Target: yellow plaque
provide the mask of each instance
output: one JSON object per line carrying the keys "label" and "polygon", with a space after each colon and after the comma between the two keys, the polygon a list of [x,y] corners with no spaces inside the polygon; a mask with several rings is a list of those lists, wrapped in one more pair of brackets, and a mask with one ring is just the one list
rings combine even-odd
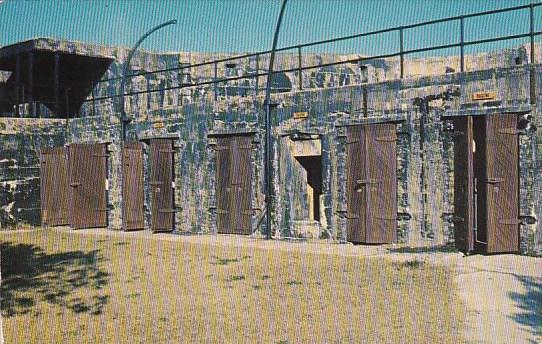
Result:
{"label": "yellow plaque", "polygon": [[481,100],[492,100],[496,98],[496,93],[494,92],[477,92],[472,95],[472,100],[476,101]]}
{"label": "yellow plaque", "polygon": [[157,122],[153,124],[153,128],[162,128],[164,127],[164,123],[162,122]]}
{"label": "yellow plaque", "polygon": [[308,112],[294,112],[293,117],[295,119],[303,119],[308,118]]}

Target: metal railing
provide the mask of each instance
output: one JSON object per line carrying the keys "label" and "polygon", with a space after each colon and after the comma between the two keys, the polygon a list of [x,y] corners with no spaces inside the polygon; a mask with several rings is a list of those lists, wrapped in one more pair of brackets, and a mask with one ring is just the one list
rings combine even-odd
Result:
{"label": "metal railing", "polygon": [[[400,79],[405,77],[405,56],[424,52],[441,50],[453,48],[459,48],[460,72],[465,72],[465,48],[470,46],[524,38],[530,38],[530,63],[535,64],[534,48],[536,36],[542,35],[542,31],[535,31],[534,8],[542,6],[542,2],[512,7],[450,17],[362,33],[279,48],[275,51],[280,52],[291,50],[297,51],[297,66],[293,68],[280,69],[273,71],[273,74],[279,73],[298,72],[298,89],[303,89],[302,71],[325,67],[350,64],[354,63],[359,64],[371,60],[389,58],[399,58]],[[260,71],[260,59],[272,51],[262,51],[260,52],[252,53],[197,63],[150,71],[146,71],[130,74],[125,77],[129,78],[171,72],[178,72],[180,83],[176,85],[165,87],[131,91],[123,93],[89,98],[84,102],[93,102],[128,96],[202,86],[210,86],[214,84],[215,100],[218,84],[247,79],[256,79],[255,88],[255,95],[259,94],[259,78],[268,76],[268,71]],[[320,45],[351,40],[358,38],[375,36],[383,33],[396,33],[399,49],[394,52],[325,63],[307,66],[303,66],[302,59],[303,49]],[[474,40],[465,40],[465,23],[467,19],[502,13],[522,11],[523,9],[529,11],[529,32],[494,37]],[[405,49],[405,30],[443,23],[454,23],[460,24],[456,42],[413,49]],[[228,64],[235,60],[254,58],[256,65],[256,71],[247,75],[224,77],[218,77],[218,64]],[[212,66],[213,76],[206,80],[193,83],[182,83],[186,71],[203,66]],[[103,83],[122,80],[120,76],[101,80],[97,83]]]}

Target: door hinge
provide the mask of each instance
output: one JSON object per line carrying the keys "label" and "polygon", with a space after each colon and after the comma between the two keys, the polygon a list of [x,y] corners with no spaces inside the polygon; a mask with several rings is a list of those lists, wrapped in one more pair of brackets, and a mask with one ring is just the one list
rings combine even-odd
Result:
{"label": "door hinge", "polygon": [[453,131],[451,134],[452,137],[457,137],[465,135],[466,134],[462,131]]}
{"label": "door hinge", "polygon": [[397,219],[397,217],[379,217],[375,216],[376,219],[390,221],[396,221]]}
{"label": "door hinge", "polygon": [[517,135],[521,132],[517,129],[513,128],[506,128],[498,130],[498,133],[514,135]]}
{"label": "door hinge", "polygon": [[491,177],[484,180],[485,183],[492,184],[496,184],[504,182],[506,180],[503,178]]}
{"label": "door hinge", "polygon": [[374,179],[359,179],[361,180],[356,180],[356,183],[359,184],[377,184],[378,182],[378,180]]}
{"label": "door hinge", "polygon": [[522,222],[518,219],[500,219],[498,222],[503,225],[518,225]]}
{"label": "door hinge", "polygon": [[451,218],[452,222],[465,222],[465,219],[463,217],[455,216],[455,215]]}
{"label": "door hinge", "polygon": [[393,142],[397,141],[397,137],[376,137],[375,139],[376,141],[387,142]]}

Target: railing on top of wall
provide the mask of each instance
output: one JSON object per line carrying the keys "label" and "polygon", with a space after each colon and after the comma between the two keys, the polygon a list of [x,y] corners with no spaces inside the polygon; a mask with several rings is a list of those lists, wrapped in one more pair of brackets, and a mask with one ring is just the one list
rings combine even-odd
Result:
{"label": "railing on top of wall", "polygon": [[[377,59],[399,57],[400,79],[405,77],[405,56],[423,52],[440,50],[452,48],[459,48],[460,72],[465,72],[465,47],[501,41],[530,37],[530,63],[535,64],[534,46],[535,37],[541,35],[542,31],[535,31],[534,11],[536,7],[542,6],[542,2],[512,7],[463,15],[433,20],[336,38],[290,46],[277,49],[277,52],[295,49],[297,53],[297,67],[275,70],[272,74],[291,72],[297,72],[299,76],[298,81],[298,89],[303,89],[302,71],[331,66],[350,64],[354,63],[359,65],[366,61]],[[256,79],[254,94],[259,94],[259,78],[268,76],[268,71],[261,71],[260,61],[263,55],[270,54],[270,50],[248,54],[213,60],[211,61],[185,65],[157,70],[135,73],[127,76],[127,78],[170,72],[178,72],[180,83],[176,85],[149,89],[147,83],[147,89],[143,90],[130,91],[123,94],[116,94],[89,98],[85,102],[96,102],[126,96],[165,91],[202,86],[214,86],[214,99],[217,99],[217,90],[220,84],[245,79]],[[352,40],[357,38],[374,36],[386,33],[397,33],[399,49],[395,52],[352,59],[322,63],[317,65],[303,66],[302,61],[303,50],[309,47],[343,41]],[[475,40],[465,40],[465,20],[501,13],[518,11],[527,10],[529,15],[529,32],[520,33]],[[451,43],[413,49],[404,49],[405,30],[417,28],[445,22],[456,22],[460,25],[457,34],[457,40]],[[254,58],[256,65],[255,72],[247,75],[224,77],[218,77],[218,66],[222,63],[228,65],[233,61],[248,58]],[[212,66],[213,75],[206,80],[197,82],[183,83],[183,76],[185,71],[204,66]],[[98,83],[119,81],[121,76],[102,80]]]}

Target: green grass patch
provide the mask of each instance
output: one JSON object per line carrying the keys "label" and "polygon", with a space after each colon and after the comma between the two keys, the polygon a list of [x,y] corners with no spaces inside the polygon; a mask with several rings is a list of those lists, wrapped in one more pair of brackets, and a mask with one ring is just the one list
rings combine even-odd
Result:
{"label": "green grass patch", "polygon": [[452,343],[463,342],[461,335],[465,315],[449,270],[439,266],[406,262],[399,265],[388,260],[232,247],[161,240],[151,237],[111,236],[106,239],[102,236],[61,232],[54,230],[36,230],[19,233],[1,232],[0,237],[2,256],[2,282],[0,289],[6,343],[279,343]]}

